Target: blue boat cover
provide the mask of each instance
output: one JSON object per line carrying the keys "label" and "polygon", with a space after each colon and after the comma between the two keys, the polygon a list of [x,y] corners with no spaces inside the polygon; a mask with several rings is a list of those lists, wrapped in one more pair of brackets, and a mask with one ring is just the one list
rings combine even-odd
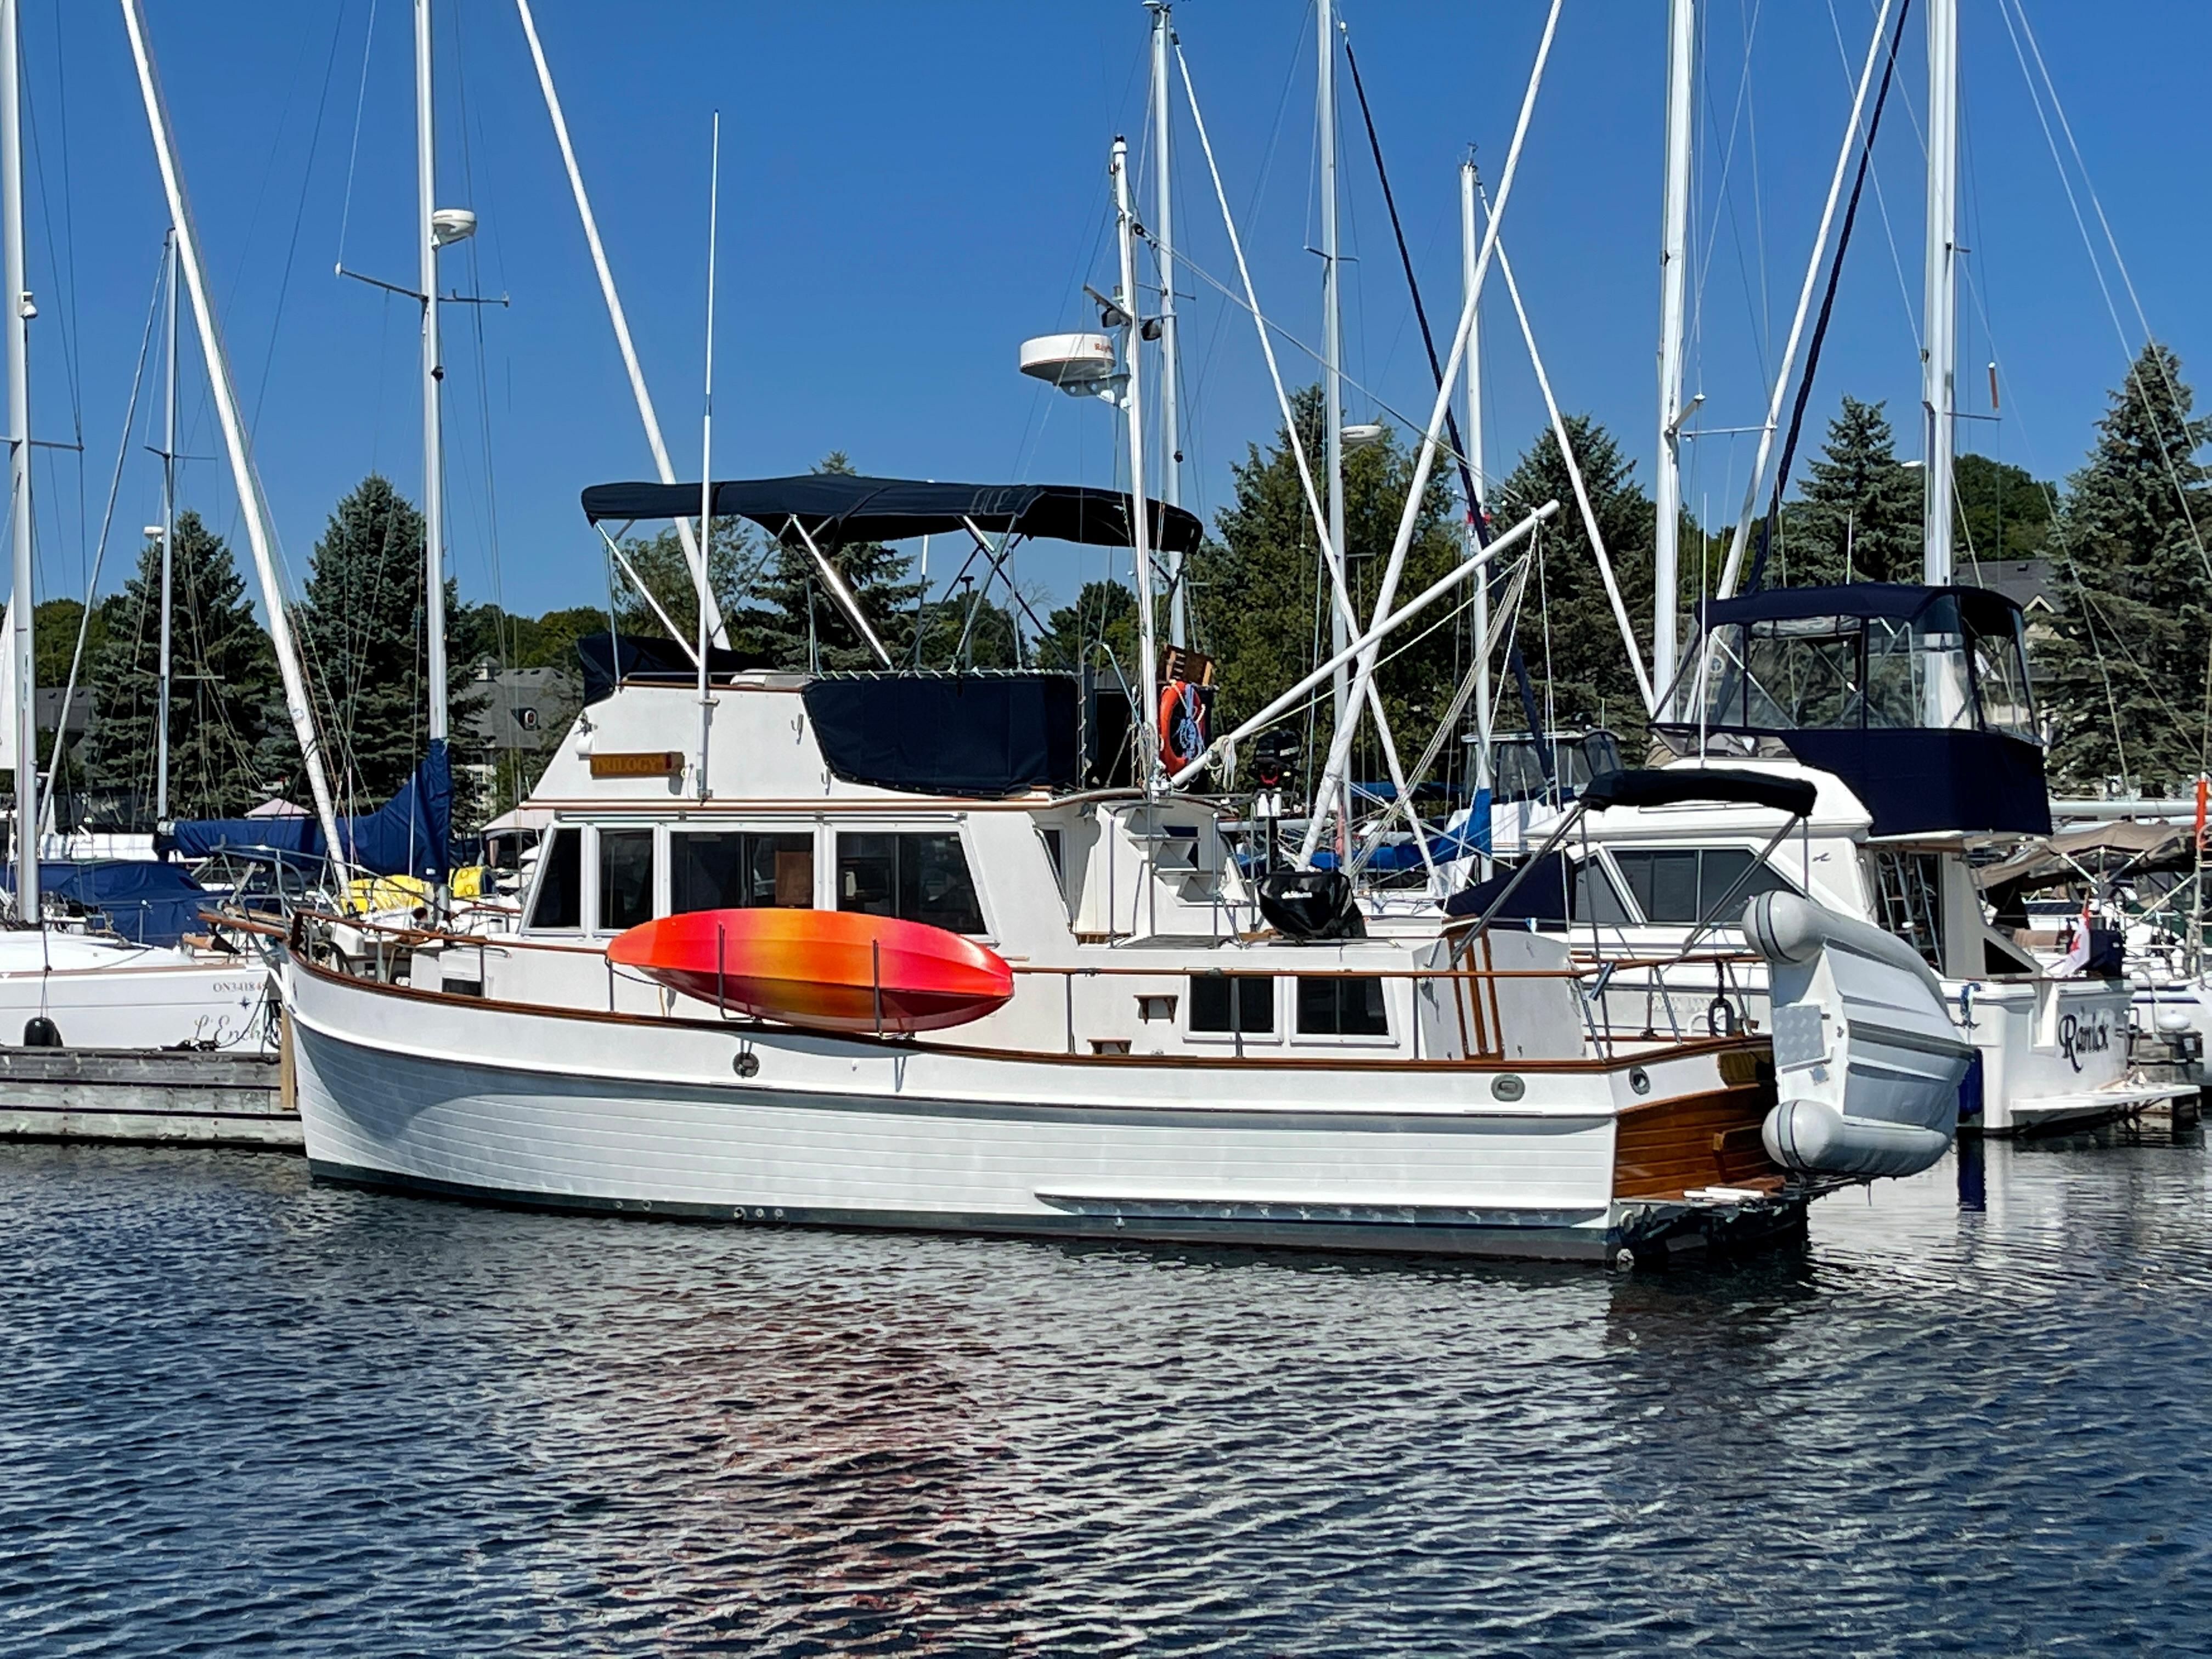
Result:
{"label": "blue boat cover", "polygon": [[[406,784],[378,811],[339,820],[349,865],[377,876],[411,875],[435,882],[450,874],[452,779],[445,742],[434,740]],[[228,852],[306,864],[319,864],[325,856],[324,838],[313,816],[179,821],[155,836],[156,850],[196,860]]]}
{"label": "blue boat cover", "polygon": [[[100,914],[115,933],[145,945],[174,946],[186,933],[205,931],[198,919],[201,909],[213,900],[181,866],[147,860],[113,860],[83,862],[41,862],[40,887],[45,896],[66,901],[85,912]],[[15,878],[12,866],[0,874],[0,890],[13,893]]]}

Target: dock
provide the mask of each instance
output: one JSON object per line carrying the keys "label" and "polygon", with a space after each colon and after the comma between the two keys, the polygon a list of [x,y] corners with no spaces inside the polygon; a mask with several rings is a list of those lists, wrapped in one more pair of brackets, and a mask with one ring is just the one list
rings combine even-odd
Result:
{"label": "dock", "polygon": [[304,1146],[300,1119],[283,1085],[284,1062],[275,1054],[195,1051],[0,1048],[0,1139],[212,1146],[299,1152]]}

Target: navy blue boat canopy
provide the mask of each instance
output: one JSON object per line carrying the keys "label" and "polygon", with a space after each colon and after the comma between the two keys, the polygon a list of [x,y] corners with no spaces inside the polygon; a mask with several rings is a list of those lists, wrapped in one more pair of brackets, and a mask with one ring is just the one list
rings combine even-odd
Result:
{"label": "navy blue boat canopy", "polygon": [[[764,479],[718,481],[714,486],[713,513],[744,518],[780,536],[793,519],[817,542],[826,545],[860,540],[893,541],[927,534],[959,534],[964,528],[1089,544],[1132,545],[1127,494],[1084,486],[1035,484],[984,485],[901,480],[827,473]],[[581,493],[584,512],[592,522],[669,520],[697,516],[702,495],[700,483],[632,482],[592,485]],[[1148,501],[1149,545],[1162,552],[1188,554],[1196,550],[1204,535],[1201,521],[1187,510]]]}
{"label": "navy blue boat canopy", "polygon": [[1728,769],[1675,767],[1666,769],[1612,771],[1595,777],[1579,793],[1578,802],[1591,811],[1618,806],[1651,806],[1714,802],[1766,807],[1797,817],[1809,816],[1817,800],[1817,788],[1808,781]]}
{"label": "navy blue boat canopy", "polygon": [[830,769],[846,781],[912,793],[992,798],[1035,788],[1068,788],[1080,784],[1084,766],[1081,683],[1074,674],[1034,672],[938,674],[915,672],[819,677],[802,688],[807,715]]}

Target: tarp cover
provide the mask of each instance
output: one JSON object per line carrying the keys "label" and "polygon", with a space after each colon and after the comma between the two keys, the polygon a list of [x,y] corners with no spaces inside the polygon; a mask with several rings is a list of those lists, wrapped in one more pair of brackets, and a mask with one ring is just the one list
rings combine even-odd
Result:
{"label": "tarp cover", "polygon": [[[624,679],[696,684],[697,670],[694,658],[684,646],[665,637],[600,632],[579,637],[575,646],[582,665],[586,707],[605,700]],[[723,676],[773,665],[763,655],[709,647],[708,665],[711,676]]]}
{"label": "tarp cover", "polygon": [[1594,778],[1579,794],[1579,803],[1591,811],[1618,806],[1655,806],[1692,803],[1727,803],[1764,807],[1800,817],[1809,816],[1817,799],[1817,787],[1808,781],[1728,769],[1681,767],[1607,772]]}
{"label": "tarp cover", "polygon": [[2040,747],[2022,739],[1992,732],[1919,728],[1801,729],[1777,733],[1797,761],[1841,777],[1869,811],[1872,834],[1880,838],[1938,831],[2040,835],[2051,834],[2050,804]]}
{"label": "tarp cover", "polygon": [[[1571,924],[1566,884],[1567,860],[1565,853],[1553,853],[1530,868],[1492,921],[1535,924],[1539,928],[1565,928]],[[1504,870],[1449,896],[1444,905],[1446,915],[1455,917],[1480,917],[1513,884],[1517,870]]]}
{"label": "tarp cover", "polygon": [[[746,518],[780,535],[794,518],[817,543],[900,539],[927,534],[961,534],[971,520],[975,530],[1091,544],[1131,546],[1127,494],[1082,486],[1033,484],[990,485],[901,480],[824,473],[766,479],[718,481],[714,487],[713,513]],[[583,510],[592,521],[659,520],[697,516],[702,495],[700,483],[611,483],[587,488],[582,494]],[[1195,550],[1203,537],[1203,525],[1193,514],[1154,500],[1149,502],[1150,544],[1158,551],[1188,554]]]}
{"label": "tarp cover", "polygon": [[[59,899],[88,914],[98,913],[115,933],[142,945],[175,946],[186,933],[205,931],[198,918],[201,908],[212,902],[209,894],[179,866],[142,860],[118,860],[82,862],[41,862],[40,882],[46,899]],[[13,894],[15,877],[11,866],[0,877],[0,890]]]}
{"label": "tarp cover", "polygon": [[2194,869],[2196,860],[2193,829],[2174,823],[2117,821],[2059,833],[2025,847],[2007,860],[1976,872],[1977,881],[1990,890],[2017,883],[2019,891],[2069,884],[2091,877],[2109,880],[2143,874]]}
{"label": "tarp cover", "polygon": [[1077,787],[1082,773],[1079,681],[1073,674],[1027,673],[906,673],[817,678],[804,687],[805,707],[827,763],[836,775],[847,781],[918,793],[996,798],[1034,787]]}
{"label": "tarp cover", "polygon": [[[411,875],[436,882],[449,875],[452,782],[446,744],[434,740],[405,785],[378,811],[339,820],[349,866],[374,875]],[[155,836],[156,850],[198,859],[230,852],[310,865],[322,861],[325,847],[318,821],[311,817],[181,820]]]}

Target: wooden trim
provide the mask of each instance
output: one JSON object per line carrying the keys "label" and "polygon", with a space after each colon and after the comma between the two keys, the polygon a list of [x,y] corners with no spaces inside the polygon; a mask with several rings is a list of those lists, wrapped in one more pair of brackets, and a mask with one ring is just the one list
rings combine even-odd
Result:
{"label": "wooden trim", "polygon": [[1616,1124],[1613,1192],[1616,1198],[1679,1199],[1687,1191],[1712,1184],[1772,1192],[1786,1182],[1787,1173],[1767,1156],[1761,1137],[1762,1126],[1777,1097],[1771,1073],[1759,1082],[1631,1107],[1620,1113]]}

